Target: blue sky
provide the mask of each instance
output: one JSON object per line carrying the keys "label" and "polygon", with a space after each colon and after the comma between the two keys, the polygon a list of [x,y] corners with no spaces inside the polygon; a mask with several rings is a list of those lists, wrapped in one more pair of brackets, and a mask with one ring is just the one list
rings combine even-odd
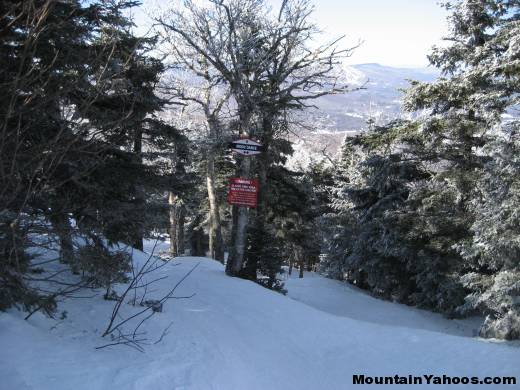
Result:
{"label": "blue sky", "polygon": [[361,63],[374,62],[394,66],[424,66],[429,65],[426,56],[429,52],[432,45],[441,43],[442,37],[446,35],[448,31],[446,20],[447,12],[434,0],[315,0],[315,17],[317,22],[330,33],[334,35],[346,35],[347,42],[357,42],[360,38],[365,42],[354,54],[350,60],[351,63]]}
{"label": "blue sky", "polygon": [[[422,67],[429,65],[426,56],[429,52],[432,45],[441,43],[442,37],[446,35],[448,30],[446,22],[447,12],[440,6],[436,0],[314,0],[315,10],[313,17],[316,22],[330,38],[345,35],[344,45],[347,47],[355,45],[360,39],[364,42],[362,46],[356,50],[351,58],[346,61],[350,64],[365,63],[373,62],[391,66]],[[169,0],[144,0],[144,7],[148,8],[159,5],[168,5]],[[138,11],[136,21],[142,30],[146,23],[145,19]],[[281,0],[269,0],[275,7]]]}

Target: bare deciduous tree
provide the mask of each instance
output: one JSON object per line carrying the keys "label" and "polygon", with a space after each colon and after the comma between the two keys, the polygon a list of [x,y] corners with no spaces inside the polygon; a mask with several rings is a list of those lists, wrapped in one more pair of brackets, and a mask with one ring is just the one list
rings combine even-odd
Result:
{"label": "bare deciduous tree", "polygon": [[188,106],[195,106],[196,112],[200,112],[204,118],[204,126],[205,130],[204,139],[200,143],[203,148],[206,162],[206,185],[209,204],[209,247],[210,257],[224,263],[224,246],[222,234],[219,197],[217,193],[215,163],[218,151],[224,140],[224,134],[225,130],[221,116],[222,109],[229,99],[229,91],[224,84],[221,77],[211,72],[208,61],[182,40],[176,39],[175,35],[164,34],[167,46],[162,49],[166,51],[169,65],[173,73],[170,77],[166,79],[161,89],[173,99],[177,99]]}
{"label": "bare deciduous tree", "polygon": [[[282,127],[276,128],[275,123],[289,109],[301,109],[309,106],[308,101],[329,94],[346,92],[346,86],[338,84],[339,74],[336,69],[343,57],[349,55],[353,49],[337,50],[338,40],[314,47],[310,46],[320,31],[309,19],[313,7],[305,0],[285,0],[275,16],[264,0],[210,0],[203,5],[187,0],[183,7],[172,9],[155,18],[164,35],[190,49],[198,61],[203,60],[210,68],[209,72],[218,76],[226,83],[232,96],[236,109],[238,135],[261,138],[266,150],[254,168],[250,158],[238,158],[237,175],[247,178],[254,173],[259,175],[261,187],[260,202],[256,214],[259,221],[264,219],[266,208],[267,167],[270,163],[268,155],[269,143]],[[232,245],[226,271],[230,275],[242,275],[246,253],[247,229],[250,222],[250,209],[234,206],[233,210]]]}

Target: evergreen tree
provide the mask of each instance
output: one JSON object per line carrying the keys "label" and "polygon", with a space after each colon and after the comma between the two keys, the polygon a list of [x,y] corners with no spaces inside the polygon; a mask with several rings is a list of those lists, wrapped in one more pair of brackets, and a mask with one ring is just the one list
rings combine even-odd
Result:
{"label": "evergreen tree", "polygon": [[431,231],[424,223],[433,217],[428,214],[429,209],[420,196],[418,202],[415,193],[423,191],[428,187],[431,176],[416,153],[420,150],[421,139],[414,134],[417,127],[414,123],[398,122],[386,126],[376,127],[372,133],[364,134],[346,140],[343,150],[343,159],[336,179],[340,186],[335,189],[332,206],[335,211],[330,219],[334,227],[329,238],[328,261],[322,267],[326,273],[345,279],[382,297],[449,313],[453,311],[459,301],[452,296],[460,293],[460,285],[450,285],[453,270],[449,265],[448,248],[444,242],[451,232],[445,225],[442,230]]}
{"label": "evergreen tree", "polygon": [[[45,245],[41,237],[58,238],[61,262],[69,264],[74,272],[81,270],[100,275],[92,269],[99,265],[85,260],[91,257],[87,249],[76,259],[73,238],[77,227],[97,253],[110,254],[103,239],[135,243],[135,232],[141,237],[145,219],[141,215],[145,187],[159,189],[162,182],[170,182],[156,157],[145,162],[142,144],[145,135],[147,145],[164,149],[165,143],[180,142],[180,133],[152,116],[166,104],[154,94],[154,88],[162,69],[161,63],[145,55],[154,43],[154,39],[138,39],[129,34],[130,23],[124,15],[126,9],[138,3],[132,1],[116,2],[90,2],[86,6],[78,1],[33,1],[25,2],[4,2],[6,12],[2,13],[1,82],[5,92],[0,99],[0,110],[2,121],[0,178],[1,184],[0,236],[2,259],[0,274],[2,286],[2,308],[21,302],[27,309],[33,306],[52,309],[52,301],[27,284],[30,260],[23,249],[35,244],[30,240],[38,236],[37,245]],[[128,265],[128,258],[114,254],[114,258],[123,271]],[[119,271],[109,266],[107,280],[115,280]],[[77,220],[73,228],[71,217]]]}
{"label": "evergreen tree", "polygon": [[[517,284],[517,264],[515,256],[515,229],[511,218],[516,202],[514,188],[514,151],[516,147],[515,123],[501,124],[504,113],[518,103],[519,70],[518,41],[519,1],[468,0],[445,5],[452,12],[450,46],[434,49],[429,61],[441,69],[443,76],[431,84],[413,83],[403,100],[408,111],[423,111],[416,123],[386,126],[347,141],[338,175],[342,185],[335,190],[334,212],[330,220],[335,224],[328,237],[330,258],[324,264],[325,270],[337,277],[344,277],[384,297],[440,311],[449,315],[463,315],[476,311],[489,315],[481,331],[481,335],[508,338],[518,337]],[[494,135],[500,127],[505,135],[493,141]]]}
{"label": "evergreen tree", "polygon": [[489,159],[479,185],[481,196],[475,199],[472,204],[476,217],[472,227],[474,235],[473,240],[460,248],[463,255],[473,266],[471,270],[463,276],[462,281],[471,292],[466,298],[466,303],[459,310],[464,313],[480,312],[487,316],[480,333],[484,337],[492,337],[510,339],[520,339],[520,227],[518,223],[518,211],[520,207],[519,188],[519,163],[518,158],[520,150],[519,123],[513,122],[504,127],[505,131],[486,147],[485,151]]}
{"label": "evergreen tree", "polygon": [[[508,166],[514,166],[513,156],[508,151],[515,149],[515,137],[498,139],[487,146],[493,130],[500,126],[503,113],[518,103],[520,61],[518,44],[520,12],[520,1],[496,1],[473,0],[460,2],[447,6],[452,12],[450,46],[446,48],[435,48],[430,58],[431,62],[442,69],[445,77],[430,85],[415,85],[408,95],[408,109],[427,108],[431,110],[430,118],[424,122],[422,130],[430,142],[427,149],[444,164],[436,173],[433,184],[441,183],[434,198],[439,200],[435,213],[436,225],[445,231],[450,219],[458,222],[459,228],[453,231],[451,240],[447,243],[450,248],[459,248],[458,258],[451,260],[461,264],[458,268],[459,276],[469,292],[465,304],[457,310],[462,314],[477,309],[489,315],[480,333],[485,337],[519,338],[518,314],[513,303],[518,292],[515,288],[514,268],[500,253],[501,243],[514,232],[502,229],[508,218],[500,209],[500,205],[515,204],[514,191],[508,192],[509,182],[504,176]],[[504,157],[500,156],[498,150],[504,151]]]}
{"label": "evergreen tree", "polygon": [[0,82],[3,92],[0,98],[1,137],[0,146],[0,200],[1,208],[0,237],[2,252],[0,278],[3,308],[20,302],[27,308],[39,305],[38,300],[51,309],[52,303],[35,290],[28,286],[24,277],[28,271],[30,257],[24,253],[24,248],[30,245],[30,233],[40,233],[46,229],[46,224],[41,224],[42,218],[48,217],[60,232],[64,232],[63,218],[55,217],[57,187],[64,182],[89,173],[84,171],[73,174],[67,173],[65,161],[71,156],[85,151],[86,145],[83,138],[88,131],[86,124],[75,114],[79,108],[88,106],[96,97],[91,81],[95,71],[102,65],[102,58],[96,55],[89,43],[107,19],[100,4],[95,2],[84,8],[79,1],[33,1],[2,1],[0,61]]}

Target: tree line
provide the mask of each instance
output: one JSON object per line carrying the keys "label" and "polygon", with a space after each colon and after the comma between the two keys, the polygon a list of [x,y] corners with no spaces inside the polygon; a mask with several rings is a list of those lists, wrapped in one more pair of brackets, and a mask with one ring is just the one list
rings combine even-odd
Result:
{"label": "tree line", "polygon": [[518,176],[520,59],[520,1],[486,1],[474,0],[448,4],[450,26],[449,45],[434,48],[428,60],[442,71],[441,77],[431,83],[412,83],[404,98],[404,108],[411,113],[421,113],[415,120],[400,120],[376,127],[372,122],[370,131],[345,140],[337,169],[323,169],[324,176],[335,183],[328,188],[329,210],[323,229],[328,230],[323,270],[334,277],[347,280],[384,298],[440,312],[450,317],[461,317],[474,314],[486,316],[480,331],[480,336],[513,339],[520,338],[520,284]]}

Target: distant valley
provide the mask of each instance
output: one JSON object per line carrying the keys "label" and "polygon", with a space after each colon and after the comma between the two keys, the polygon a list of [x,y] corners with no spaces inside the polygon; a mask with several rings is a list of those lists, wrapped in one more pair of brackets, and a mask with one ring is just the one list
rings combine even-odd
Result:
{"label": "distant valley", "polygon": [[297,137],[293,137],[298,161],[303,158],[302,154],[310,153],[316,157],[325,153],[329,156],[336,154],[342,141],[346,134],[358,133],[366,129],[367,120],[371,118],[378,124],[385,123],[401,116],[401,98],[403,94],[402,90],[409,86],[408,80],[415,80],[423,82],[430,82],[436,79],[440,73],[434,68],[398,68],[369,63],[345,67],[345,77],[352,89],[361,88],[346,94],[326,96],[319,99],[315,102],[317,109],[311,109],[305,113],[305,120],[314,131],[302,130]]}
{"label": "distant valley", "polygon": [[368,119],[373,118],[378,124],[399,116],[401,107],[400,100],[403,93],[399,91],[409,86],[408,80],[415,80],[423,82],[431,82],[438,76],[438,72],[432,68],[414,69],[389,67],[376,64],[362,64],[351,66],[346,69],[348,81],[353,88],[363,87],[363,89],[342,95],[335,95],[322,97],[316,106],[330,118],[330,126],[327,130],[343,132],[348,131],[358,131],[364,128]]}

